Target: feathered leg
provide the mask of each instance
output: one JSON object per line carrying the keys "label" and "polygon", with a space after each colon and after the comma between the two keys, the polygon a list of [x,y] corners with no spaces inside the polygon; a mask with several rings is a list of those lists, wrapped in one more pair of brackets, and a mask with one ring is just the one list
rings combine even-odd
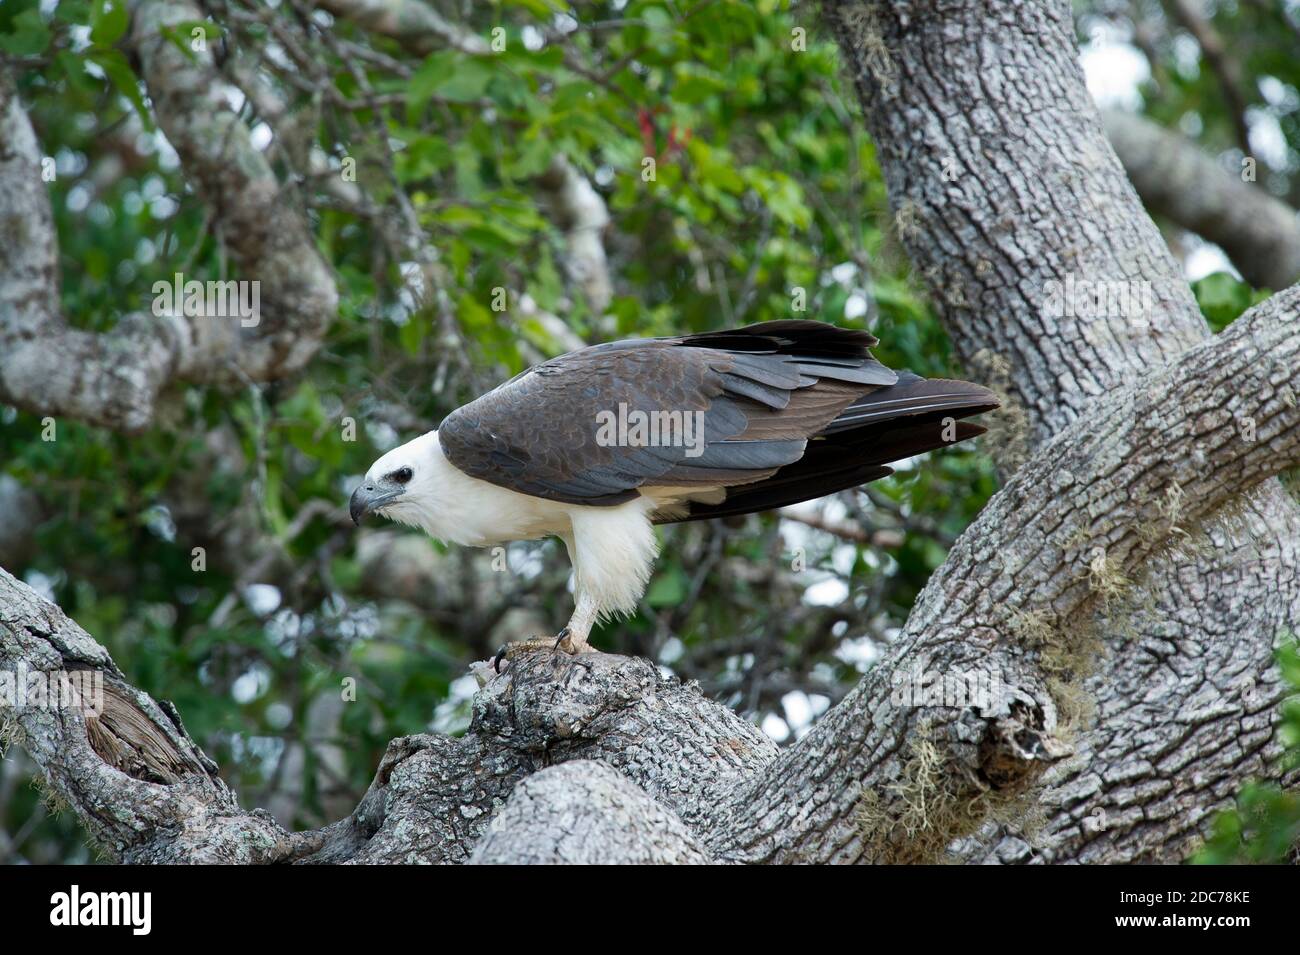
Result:
{"label": "feathered leg", "polygon": [[571,512],[572,531],[563,538],[574,567],[575,608],[569,623],[556,637],[522,641],[508,645],[498,655],[497,662],[523,651],[551,646],[574,655],[590,651],[589,639],[591,631],[599,621],[634,613],[646,588],[657,551],[657,543],[649,515],[656,503],[645,497],[622,505],[607,508],[579,507]]}

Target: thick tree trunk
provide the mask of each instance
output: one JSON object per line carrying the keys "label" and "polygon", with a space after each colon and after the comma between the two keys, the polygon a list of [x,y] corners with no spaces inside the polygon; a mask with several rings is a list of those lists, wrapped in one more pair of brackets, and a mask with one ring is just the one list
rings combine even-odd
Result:
{"label": "thick tree trunk", "polygon": [[[1096,420],[1101,396],[1139,389],[1161,365],[1208,334],[1186,285],[1108,144],[1077,63],[1068,3],[1018,0],[932,3],[826,3],[826,10],[858,88],[907,250],[934,287],[936,303],[959,353],[976,375],[1005,376],[1007,392],[1024,417],[1012,426],[1011,449],[1034,449],[1072,422]],[[1168,548],[1141,567],[1138,585],[1089,622],[1100,641],[1071,677],[1092,719],[1079,728],[1075,755],[1046,776],[1031,834],[1023,822],[987,827],[964,847],[967,858],[985,860],[1175,861],[1184,857],[1203,829],[1203,820],[1251,774],[1267,775],[1278,683],[1272,668],[1274,642],[1300,618],[1300,520],[1295,503],[1272,480],[1202,523],[1184,520],[1172,495],[1168,507],[1178,532]],[[1051,283],[1071,280],[1150,284],[1151,306],[1089,316],[1050,314]],[[1090,530],[1103,540],[1111,534],[1103,513]],[[1224,382],[1223,415],[1231,415],[1232,384]],[[1115,449],[1125,457],[1152,450],[1134,446]]]}
{"label": "thick tree trunk", "polygon": [[[1082,83],[1066,0],[903,1],[824,5],[860,93],[906,248],[935,291],[937,306],[964,361],[1006,390],[1010,408],[1001,429],[1007,484],[957,543],[918,599],[902,634],[864,681],[797,743],[781,751],[753,726],[643,661],[602,654],[573,659],[543,651],[516,657],[501,675],[486,669],[465,737],[415,736],[392,741],[368,793],[351,816],[319,832],[288,834],[264,813],[242,811],[171,709],[128,687],[102,647],[29,588],[0,570],[0,668],[101,672],[110,690],[103,713],[31,707],[3,714],[55,793],[72,807],[108,856],[125,861],[376,862],[851,862],[933,860],[949,853],[970,861],[1179,861],[1197,840],[1206,819],[1250,774],[1269,775],[1278,687],[1271,648],[1300,608],[1300,517],[1274,476],[1300,460],[1300,404],[1292,381],[1300,358],[1300,289],[1278,294],[1211,339],[1187,287],[1120,167]],[[1116,297],[1097,315],[1075,291],[1084,280],[1151,292]],[[23,132],[11,101],[4,123]]]}

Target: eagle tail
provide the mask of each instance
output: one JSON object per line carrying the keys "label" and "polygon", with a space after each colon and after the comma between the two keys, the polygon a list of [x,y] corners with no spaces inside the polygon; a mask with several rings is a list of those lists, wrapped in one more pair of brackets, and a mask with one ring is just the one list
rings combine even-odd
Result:
{"label": "eagle tail", "polygon": [[821,432],[809,440],[803,457],[759,481],[728,488],[725,500],[714,504],[692,502],[681,516],[665,515],[659,523],[680,522],[754,513],[815,499],[887,476],[893,470],[885,465],[985,433],[986,428],[960,419],[998,408],[998,399],[986,388],[965,381],[922,378],[910,372],[900,371],[897,384],[877,389],[855,400]]}
{"label": "eagle tail", "polygon": [[878,344],[878,340],[866,331],[839,327],[825,322],[793,319],[769,321],[732,329],[683,336],[677,340],[679,344],[745,353],[803,355],[827,360],[856,361],[870,357],[869,349]]}

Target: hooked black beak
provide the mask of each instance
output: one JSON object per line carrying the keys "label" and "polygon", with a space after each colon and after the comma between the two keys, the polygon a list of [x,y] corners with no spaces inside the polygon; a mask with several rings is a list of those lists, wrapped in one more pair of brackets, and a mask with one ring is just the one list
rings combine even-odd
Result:
{"label": "hooked black beak", "polygon": [[355,524],[359,526],[363,517],[367,514],[388,503],[401,495],[403,488],[399,486],[395,487],[387,486],[381,483],[366,482],[356,488],[351,495],[349,509],[351,517]]}

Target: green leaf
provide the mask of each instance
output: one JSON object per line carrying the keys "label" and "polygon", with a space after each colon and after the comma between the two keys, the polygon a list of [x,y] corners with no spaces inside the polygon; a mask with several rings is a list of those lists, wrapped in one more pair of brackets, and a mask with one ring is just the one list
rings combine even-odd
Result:
{"label": "green leaf", "polygon": [[799,230],[808,228],[812,220],[812,212],[798,183],[783,173],[765,173],[751,169],[750,182],[779,220]]}
{"label": "green leaf", "polygon": [[745,183],[734,167],[730,156],[724,151],[714,150],[699,139],[693,139],[687,147],[700,180],[727,193],[738,195],[744,191]]}
{"label": "green leaf", "polygon": [[692,104],[701,102],[710,97],[727,91],[728,87],[723,78],[711,70],[693,63],[677,63],[676,68],[676,83],[673,93],[673,100],[678,103]]}
{"label": "green leaf", "polygon": [[656,575],[646,595],[646,602],[651,606],[657,608],[675,606],[685,599],[689,591],[689,578],[680,565],[672,564]]}
{"label": "green leaf", "polygon": [[123,36],[129,23],[129,18],[125,0],[96,0],[92,13],[91,24],[91,37],[94,43],[101,46],[111,46]]}
{"label": "green leaf", "polygon": [[33,56],[41,54],[50,42],[51,34],[44,22],[37,8],[32,8],[14,16],[12,23],[12,32],[0,36],[0,49],[16,56]]}
{"label": "green leaf", "polygon": [[427,135],[418,135],[410,141],[406,150],[398,155],[398,161],[404,177],[416,179],[426,177],[435,174],[450,163],[452,154],[447,142],[443,138]]}
{"label": "green leaf", "polygon": [[457,310],[457,316],[460,324],[468,333],[479,333],[495,324],[492,313],[480,302],[468,292],[459,299]]}
{"label": "green leaf", "polygon": [[441,51],[430,55],[418,71],[412,76],[408,88],[409,101],[407,109],[417,109],[423,106],[435,95],[443,99],[459,102],[475,101],[483,96],[493,75],[493,69],[482,59],[466,57],[453,51]]}
{"label": "green leaf", "polygon": [[116,50],[91,50],[87,57],[100,66],[111,83],[132,103],[146,130],[153,131],[154,123],[142,97],[137,79],[123,54]]}
{"label": "green leaf", "polygon": [[419,315],[413,315],[403,324],[399,327],[398,336],[399,343],[406,352],[412,356],[418,355],[425,333],[427,322],[423,321]]}
{"label": "green leaf", "polygon": [[55,18],[66,23],[84,26],[91,17],[91,6],[84,0],[60,0],[54,12]]}
{"label": "green leaf", "polygon": [[1217,332],[1238,318],[1248,308],[1267,297],[1267,292],[1259,292],[1227,272],[1215,272],[1193,283],[1193,290],[1203,314]]}
{"label": "green leaf", "polygon": [[94,80],[86,73],[83,60],[80,56],[65,50],[57,53],[55,57],[56,61],[63,70],[71,86],[83,92],[87,92],[98,89],[98,82]]}
{"label": "green leaf", "polygon": [[555,152],[554,143],[539,135],[523,141],[519,148],[519,154],[508,166],[510,175],[517,179],[525,179],[538,175],[547,169]]}
{"label": "green leaf", "polygon": [[508,5],[520,8],[532,13],[541,20],[549,20],[554,13],[563,7],[554,5],[543,0],[510,0]]}

